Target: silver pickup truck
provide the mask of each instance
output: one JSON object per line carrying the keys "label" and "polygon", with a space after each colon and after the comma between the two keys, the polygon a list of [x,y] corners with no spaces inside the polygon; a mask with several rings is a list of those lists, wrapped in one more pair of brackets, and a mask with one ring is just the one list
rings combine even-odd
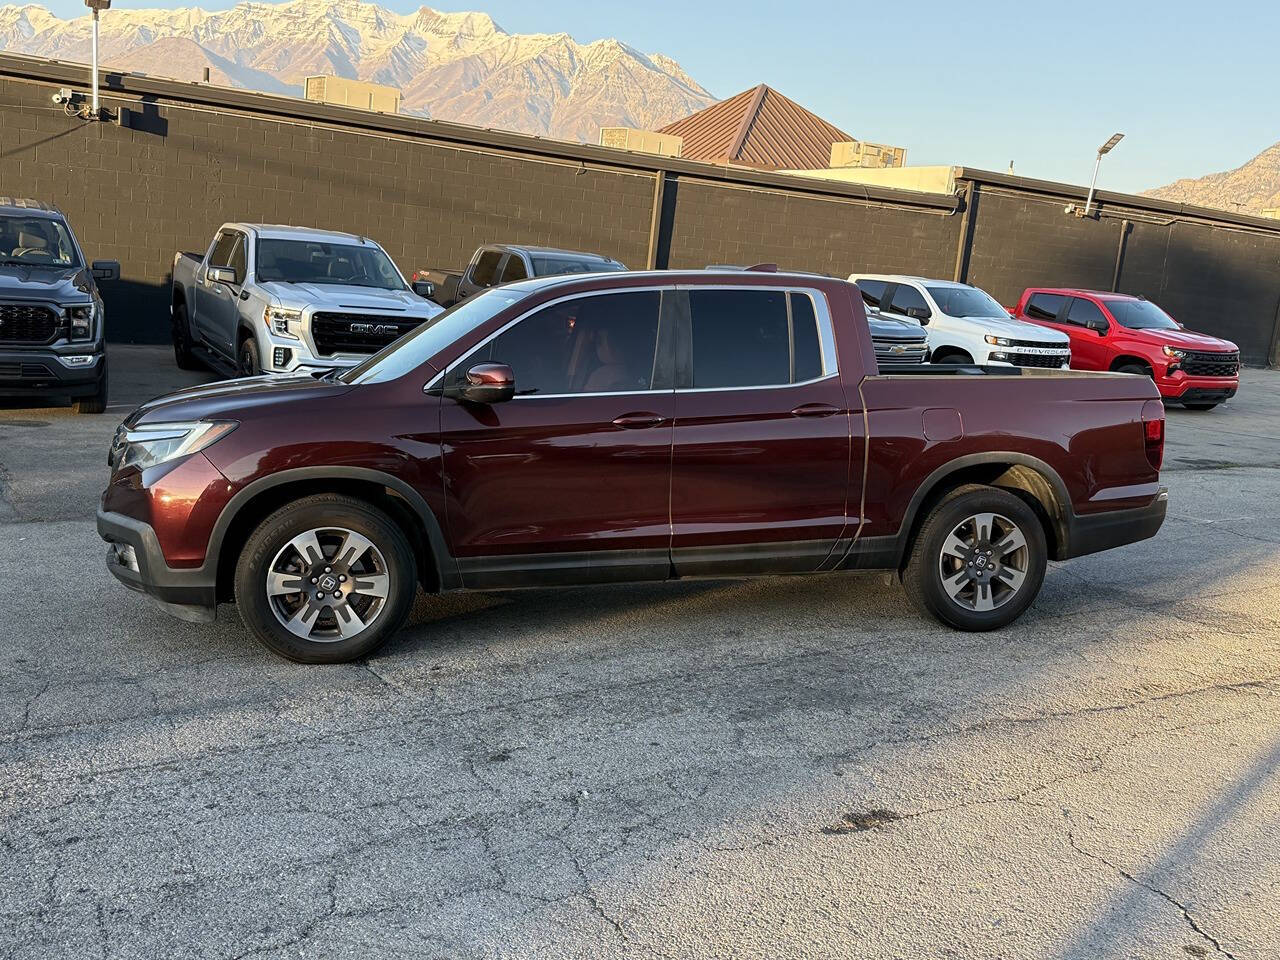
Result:
{"label": "silver pickup truck", "polygon": [[353,366],[440,312],[442,307],[415,294],[393,262],[376,242],[356,235],[288,226],[229,223],[219,229],[205,254],[177,253],[172,272],[172,333],[176,363],[185,370],[205,365],[233,376],[310,371]]}
{"label": "silver pickup truck", "polygon": [[598,254],[554,248],[508,244],[491,244],[478,247],[464,271],[426,269],[413,273],[414,289],[446,308],[490,287],[533,277],[586,273],[623,271],[627,268],[619,261]]}

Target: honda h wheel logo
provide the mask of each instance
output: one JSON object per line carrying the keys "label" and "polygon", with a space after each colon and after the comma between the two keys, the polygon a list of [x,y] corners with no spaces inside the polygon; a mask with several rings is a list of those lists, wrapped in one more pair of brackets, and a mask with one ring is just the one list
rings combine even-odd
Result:
{"label": "honda h wheel logo", "polygon": [[386,335],[398,333],[398,327],[394,325],[384,324],[354,323],[349,326],[350,332],[355,334],[376,335]]}

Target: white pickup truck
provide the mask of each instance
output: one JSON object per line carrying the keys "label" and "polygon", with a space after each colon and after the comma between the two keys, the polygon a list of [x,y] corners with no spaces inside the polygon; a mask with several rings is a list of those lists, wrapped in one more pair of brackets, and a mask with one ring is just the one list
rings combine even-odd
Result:
{"label": "white pickup truck", "polygon": [[995,300],[981,289],[961,283],[910,276],[853,273],[848,278],[857,285],[869,311],[877,311],[881,317],[916,321],[926,330],[932,363],[949,363],[1065,369],[1070,367],[1070,340],[1064,333],[1015,319]]}
{"label": "white pickup truck", "polygon": [[353,366],[439,313],[444,308],[415,294],[384,250],[371,239],[350,234],[289,226],[229,223],[219,229],[205,254],[177,253],[172,272],[172,334],[176,363],[185,370],[204,365],[232,376],[315,371]]}

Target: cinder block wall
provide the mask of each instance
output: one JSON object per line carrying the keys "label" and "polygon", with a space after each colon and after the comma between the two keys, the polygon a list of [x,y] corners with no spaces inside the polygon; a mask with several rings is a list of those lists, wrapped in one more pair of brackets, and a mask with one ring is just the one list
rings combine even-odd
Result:
{"label": "cinder block wall", "polygon": [[[407,274],[419,267],[461,267],[478,244],[499,240],[596,250],[637,268],[646,266],[654,239],[657,263],[677,268],[773,261],[785,267],[843,276],[857,269],[951,278],[957,270],[1008,305],[1030,284],[1111,289],[1123,233],[1125,245],[1117,289],[1155,298],[1191,328],[1221,334],[1239,342],[1247,363],[1266,363],[1273,348],[1280,299],[1280,225],[1105,193],[1099,220],[1065,215],[1063,206],[1083,200],[1078,188],[961,170],[958,185],[977,188],[971,211],[949,198],[777,177],[420,122],[355,114],[325,107],[165,81],[110,77],[106,103],[142,111],[138,129],[71,119],[49,97],[63,83],[83,86],[83,69],[50,63],[34,67],[0,55],[0,193],[53,201],[68,214],[89,256],[120,259],[123,280],[107,289],[109,337],[118,341],[159,342],[168,339],[169,274],[175,250],[203,251],[217,226],[226,221],[276,222],[352,231],[380,241]],[[661,215],[654,218],[655,186],[666,169]]]}

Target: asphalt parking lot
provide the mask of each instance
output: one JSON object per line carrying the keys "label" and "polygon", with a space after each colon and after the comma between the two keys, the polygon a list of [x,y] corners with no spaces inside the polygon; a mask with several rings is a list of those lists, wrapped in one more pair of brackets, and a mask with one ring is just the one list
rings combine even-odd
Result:
{"label": "asphalt parking lot", "polygon": [[0,948],[4,957],[746,957],[1273,958],[1280,949],[1280,373],[1246,371],[1238,400],[1205,415],[1170,409],[1166,469],[1172,515],[1156,540],[1051,567],[1041,599],[1015,627],[988,636],[954,633],[915,615],[900,589],[870,575],[473,595],[423,604],[411,628],[375,657],[354,666],[302,667],[281,661],[255,643],[229,607],[212,626],[177,623],[111,580],[92,521],[111,432],[136,401],[200,378],[175,370],[169,350],[127,347],[111,357],[116,402],[104,417],[76,417],[69,408],[0,406]]}

